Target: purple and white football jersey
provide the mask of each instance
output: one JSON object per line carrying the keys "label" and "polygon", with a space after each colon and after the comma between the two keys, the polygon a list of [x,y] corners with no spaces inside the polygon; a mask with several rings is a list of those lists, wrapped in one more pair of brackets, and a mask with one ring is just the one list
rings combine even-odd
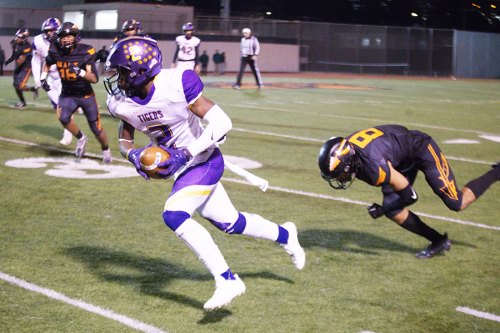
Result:
{"label": "purple and white football jersey", "polygon": [[164,69],[155,77],[153,86],[148,96],[143,100],[135,97],[129,98],[122,95],[109,96],[107,102],[109,111],[114,117],[122,119],[149,137],[153,143],[160,143],[168,147],[181,148],[186,147],[200,136],[203,130],[200,119],[189,110],[189,105],[194,103],[202,94],[203,84],[197,74],[191,70],[182,71],[175,69]]}

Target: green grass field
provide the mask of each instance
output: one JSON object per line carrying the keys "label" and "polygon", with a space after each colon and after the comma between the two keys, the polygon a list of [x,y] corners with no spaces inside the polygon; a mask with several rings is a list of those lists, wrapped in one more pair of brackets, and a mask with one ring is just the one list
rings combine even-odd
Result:
{"label": "green grass field", "polygon": [[[379,190],[358,181],[346,191],[334,191],[320,177],[315,160],[323,141],[332,136],[350,134],[356,130],[387,123],[401,124],[432,134],[447,156],[460,186],[489,169],[489,164],[500,160],[500,81],[340,76],[279,77],[264,74],[266,90],[254,90],[251,75],[245,75],[246,88],[238,91],[221,87],[233,83],[234,76],[205,77],[205,95],[218,103],[232,117],[234,127],[222,149],[225,154],[261,162],[263,166],[251,172],[270,181],[268,192],[238,181],[239,177],[226,170],[223,183],[238,210],[257,213],[276,222],[294,221],[299,229],[299,238],[307,253],[306,269],[297,272],[282,247],[270,242],[223,234],[204,220],[197,218],[211,232],[231,267],[246,282],[247,292],[224,310],[206,314],[201,307],[214,291],[214,281],[192,251],[165,226],[160,215],[172,181],[143,180],[126,161],[117,156],[117,120],[107,116],[103,83],[96,84],[95,88],[115,159],[110,167],[101,165],[97,140],[90,138],[88,148],[89,158],[75,164],[73,156],[74,143],[69,147],[58,145],[62,130],[43,90],[35,102],[27,92],[28,108],[19,111],[11,106],[17,102],[10,77],[0,77],[0,294],[0,332],[346,332],[405,333],[500,332],[500,186],[496,184],[464,213],[450,212],[431,191],[420,174],[415,185],[420,198],[413,208],[432,227],[449,233],[454,248],[446,255],[429,260],[416,260],[413,254],[428,245],[425,241],[383,218],[374,221],[367,215],[366,204],[382,200]],[[75,117],[87,135],[91,133],[82,114]],[[481,317],[458,311],[460,306],[482,312]],[[446,143],[457,139],[475,141],[469,144]],[[114,177],[132,172],[133,177]],[[141,135],[138,144],[147,142]],[[26,161],[38,162],[27,167]]]}

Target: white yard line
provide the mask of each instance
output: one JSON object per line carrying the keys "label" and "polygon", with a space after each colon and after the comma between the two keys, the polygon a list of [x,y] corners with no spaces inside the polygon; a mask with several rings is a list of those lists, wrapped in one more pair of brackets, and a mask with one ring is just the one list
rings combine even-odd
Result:
{"label": "white yard line", "polygon": [[[325,142],[327,138],[323,139],[320,139],[305,137],[273,133],[274,132],[258,131],[250,130],[239,128],[232,128],[233,131],[255,134],[292,139],[297,140],[311,142],[316,142],[321,143]],[[447,155],[446,158],[449,160],[453,160],[473,163],[478,164],[484,164],[491,165],[497,161],[493,162],[481,160],[477,160]]]}
{"label": "white yard line", "polygon": [[454,310],[467,314],[484,319],[500,322],[500,316],[489,313],[476,310],[468,308],[469,307],[458,307]]}
{"label": "white yard line", "polygon": [[[269,186],[269,190],[273,190],[281,192],[316,198],[331,200],[353,204],[367,206],[371,204],[367,202],[349,199],[344,197],[340,197],[316,193],[297,190],[275,186]],[[465,220],[429,214],[422,212],[415,212],[422,216],[438,220],[466,225],[493,230],[500,230],[500,226],[492,226]],[[19,144],[34,146],[42,146],[36,143],[0,137],[0,141],[4,141]],[[241,179],[223,177],[222,179],[226,181],[242,184],[251,184]],[[47,149],[73,154],[73,152],[67,149],[54,148]],[[124,163],[130,163],[122,158],[115,159],[113,161]],[[100,155],[94,154],[86,154],[89,156],[100,158]],[[472,163],[481,163],[479,160]],[[485,164],[490,163],[484,161]],[[469,159],[467,162],[471,162]]]}
{"label": "white yard line", "polygon": [[[372,203],[361,201],[348,199],[348,198],[325,195],[316,193],[290,189],[281,187],[273,186],[269,185],[268,190],[272,190],[287,193],[310,197],[330,200],[365,206],[368,207]],[[430,214],[425,213],[416,211],[415,213],[421,216],[443,221],[461,224],[476,227],[494,230],[500,230],[500,226],[492,226],[465,220]],[[242,179],[229,178],[223,177],[223,180],[243,184],[250,184]]]}
{"label": "white yard line", "polygon": [[48,297],[87,311],[115,321],[142,332],[151,333],[165,333],[167,332],[158,328],[131,318],[100,307],[80,300],[71,298],[63,294],[50,289],[44,288],[7,274],[0,272],[0,279],[25,289],[44,295]]}

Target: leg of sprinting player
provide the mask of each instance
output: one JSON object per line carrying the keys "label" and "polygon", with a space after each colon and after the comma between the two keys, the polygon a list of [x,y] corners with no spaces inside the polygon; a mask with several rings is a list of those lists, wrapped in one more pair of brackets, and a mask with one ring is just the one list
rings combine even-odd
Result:
{"label": "leg of sprinting player", "polygon": [[441,254],[451,249],[451,242],[446,233],[441,234],[423,222],[418,216],[408,209],[405,208],[397,213],[393,212],[396,215],[388,214],[387,216],[406,230],[425,238],[431,242],[429,246],[416,254],[416,257],[420,259],[426,259],[431,258],[437,254]]}
{"label": "leg of sprinting player", "polygon": [[463,196],[461,210],[466,209],[470,204],[476,200],[495,182],[500,180],[500,163],[496,163],[496,164],[492,166],[492,170],[490,170],[481,176],[467,183],[463,189],[462,188]]}
{"label": "leg of sprinting player", "polygon": [[[385,214],[388,218],[395,222],[403,228],[415,234],[425,238],[431,242],[429,246],[416,254],[416,258],[430,258],[451,248],[451,244],[446,233],[441,234],[426,224],[415,214],[406,208],[405,208],[387,212]],[[388,207],[393,206],[393,203],[399,200],[399,195],[392,189],[390,185],[382,185],[383,201],[383,206]],[[417,164],[412,168],[404,171],[404,175],[411,186],[414,183],[418,172]]]}
{"label": "leg of sprinting player", "polygon": [[79,106],[74,97],[60,96],[59,101],[57,112],[59,120],[65,129],[69,131],[78,139],[76,147],[75,152],[76,157],[80,158],[84,156],[85,152],[86,145],[88,140],[87,136],[81,131],[76,123],[73,119],[73,115]]}
{"label": "leg of sprinting player", "polygon": [[26,106],[26,102],[23,93],[23,91],[18,89],[15,89],[17,95],[19,99],[19,104],[18,102],[15,106],[19,108],[22,108]]}
{"label": "leg of sprinting player", "polygon": [[[223,160],[218,148],[205,163],[199,164],[186,170],[175,182],[172,189],[172,193],[166,202],[163,217],[166,225],[176,233],[197,255],[214,277],[216,284],[215,294],[204,305],[205,310],[210,311],[227,305],[236,297],[244,293],[246,289],[245,285],[237,275],[232,273],[222,254],[206,229],[190,217],[197,210],[204,217],[209,219],[215,225],[228,233],[243,234],[248,234],[252,233],[254,237],[259,237],[285,243],[288,241],[288,234],[297,233],[294,228],[290,233],[284,228],[273,223],[262,219],[262,226],[251,231],[246,226],[245,217],[234,209],[219,181],[222,175],[224,166]],[[258,218],[250,218],[250,225],[254,225]],[[295,235],[296,244],[300,247]],[[243,232],[246,228],[248,232]]]}
{"label": "leg of sprinting player", "polygon": [[[293,262],[297,269],[302,270],[305,264],[305,253],[298,241],[296,226],[291,222],[279,225],[264,218],[257,214],[253,214],[245,212],[239,212],[235,209],[228,196],[222,184],[220,182],[213,191],[207,201],[200,207],[199,211],[200,215],[207,219],[219,229],[229,234],[237,234],[274,241],[282,245],[287,253],[291,256]],[[222,211],[220,207],[226,207]]]}
{"label": "leg of sprinting player", "polygon": [[[78,104],[83,110],[89,126],[96,138],[99,142],[101,146],[103,159],[103,163],[110,163],[112,159],[107,137],[106,133],[102,126],[98,109],[97,102],[94,95],[90,96],[84,97],[78,97]],[[77,151],[74,153],[78,156],[79,151]],[[84,155],[79,156],[80,157]]]}
{"label": "leg of sprinting player", "polygon": [[[49,85],[51,89],[47,92],[47,94],[55,111],[57,116],[57,106],[59,97],[61,90],[61,81],[58,76],[57,72],[50,72],[47,78],[49,81]],[[70,145],[73,137],[73,134],[65,128],[63,130],[63,137],[59,142],[63,145]]]}
{"label": "leg of sprinting player", "polygon": [[452,170],[445,156],[437,145],[432,139],[424,151],[418,154],[423,161],[420,168],[425,175],[426,180],[433,190],[442,200],[449,209],[456,211],[460,211],[465,209],[482,195],[492,184],[500,179],[500,168],[497,164],[485,174],[467,183],[462,190],[457,190],[456,180]]}

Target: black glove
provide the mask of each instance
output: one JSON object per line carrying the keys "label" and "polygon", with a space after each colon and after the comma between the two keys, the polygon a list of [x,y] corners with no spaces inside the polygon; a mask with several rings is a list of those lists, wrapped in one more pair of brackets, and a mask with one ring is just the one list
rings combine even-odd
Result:
{"label": "black glove", "polygon": [[11,57],[5,61],[5,65],[7,66],[9,64],[13,61],[14,61],[14,57]]}
{"label": "black glove", "polygon": [[48,84],[46,80],[41,80],[41,87],[47,92],[51,90],[51,88],[49,84]]}
{"label": "black glove", "polygon": [[383,207],[376,203],[373,203],[371,206],[367,207],[369,215],[374,219],[376,219],[384,215]]}

